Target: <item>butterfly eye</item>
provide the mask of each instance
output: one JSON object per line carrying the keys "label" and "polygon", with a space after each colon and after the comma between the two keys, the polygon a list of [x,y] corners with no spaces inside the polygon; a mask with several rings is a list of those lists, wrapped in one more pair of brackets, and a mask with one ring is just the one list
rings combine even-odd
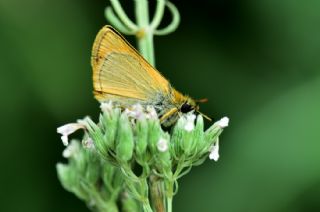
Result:
{"label": "butterfly eye", "polygon": [[181,106],[180,110],[182,113],[186,113],[191,111],[192,109],[193,111],[193,108],[190,104],[186,103],[185,103]]}

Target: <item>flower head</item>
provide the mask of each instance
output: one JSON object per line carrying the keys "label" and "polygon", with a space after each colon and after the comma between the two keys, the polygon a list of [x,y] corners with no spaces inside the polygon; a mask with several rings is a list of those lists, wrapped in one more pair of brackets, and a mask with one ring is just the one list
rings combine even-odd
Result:
{"label": "flower head", "polygon": [[164,152],[168,150],[168,141],[166,139],[162,138],[160,138],[157,144],[157,147],[160,152]]}

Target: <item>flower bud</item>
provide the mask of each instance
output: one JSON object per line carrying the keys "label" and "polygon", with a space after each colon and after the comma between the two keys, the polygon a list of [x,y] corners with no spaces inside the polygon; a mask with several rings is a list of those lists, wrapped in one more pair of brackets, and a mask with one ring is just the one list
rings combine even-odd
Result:
{"label": "flower bud", "polygon": [[168,141],[164,138],[161,137],[157,143],[157,147],[160,152],[166,152],[168,149]]}
{"label": "flower bud", "polygon": [[195,128],[193,132],[193,136],[194,140],[192,148],[196,149],[195,150],[194,156],[195,155],[201,156],[201,151],[204,147],[205,146],[204,131],[204,124],[203,117],[200,115],[197,116],[196,124]]}
{"label": "flower bud", "polygon": [[173,146],[172,150],[172,154],[174,158],[179,158],[183,152],[181,147],[181,143],[183,140],[184,135],[185,131],[184,127],[185,123],[185,121],[184,117],[180,117],[177,122],[173,128],[171,135],[171,145]]}
{"label": "flower bud", "polygon": [[189,113],[182,117],[181,118],[181,119],[185,119],[183,124],[185,132],[184,131],[182,141],[180,141],[181,146],[184,151],[186,155],[193,155],[195,151],[196,147],[195,149],[194,128],[195,128],[194,121],[196,117],[193,113]]}
{"label": "flower bud", "polygon": [[89,118],[87,118],[83,121],[85,121],[86,127],[88,130],[88,138],[89,136],[92,140],[97,151],[102,157],[107,158],[108,156],[108,147],[106,143],[102,129],[97,125]]}
{"label": "flower bud", "polygon": [[85,178],[88,183],[95,185],[99,179],[101,172],[101,168],[100,163],[99,156],[94,149],[83,149],[85,154],[86,164],[87,162],[86,169],[84,175]]}
{"label": "flower bud", "polygon": [[121,113],[119,108],[115,108],[111,110],[107,110],[102,114],[104,115],[100,115],[100,122],[103,128],[104,132],[105,149],[106,148],[111,148],[113,149],[114,147],[116,132],[118,125],[119,118]]}
{"label": "flower bud", "polygon": [[157,144],[160,138],[162,131],[159,121],[160,120],[154,119],[149,119],[147,120],[149,128],[148,129],[148,144],[150,148],[153,153],[157,153],[158,151]]}
{"label": "flower bud", "polygon": [[130,123],[126,114],[124,112],[120,117],[118,128],[116,143],[116,153],[118,158],[123,161],[127,161],[131,159],[133,154],[134,144],[132,128],[131,129]]}
{"label": "flower bud", "polygon": [[136,124],[135,131],[135,135],[136,141],[135,148],[136,152],[139,157],[142,157],[142,155],[146,154],[146,150],[148,142],[148,124],[145,118],[141,118],[143,119],[138,119]]}
{"label": "flower bud", "polygon": [[159,160],[156,162],[162,165],[160,166],[167,170],[170,169],[171,171],[171,163],[170,146],[170,138],[169,134],[166,133],[162,135],[161,136],[157,143],[157,150],[158,148],[157,156]]}
{"label": "flower bud", "polygon": [[[223,128],[227,127],[229,122],[229,119],[226,117],[223,118],[213,124],[210,128],[205,131],[205,141],[206,143],[202,153],[204,153],[208,151],[213,152],[216,152],[211,150],[214,148],[212,146],[214,142],[216,142],[223,130]],[[212,153],[211,157],[214,158],[218,158],[215,156],[216,157],[212,156],[215,155]],[[219,147],[214,147],[217,148]]]}

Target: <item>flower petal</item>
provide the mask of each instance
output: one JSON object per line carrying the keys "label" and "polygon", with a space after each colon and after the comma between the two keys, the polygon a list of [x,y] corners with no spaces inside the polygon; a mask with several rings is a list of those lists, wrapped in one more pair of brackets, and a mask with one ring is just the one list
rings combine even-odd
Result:
{"label": "flower petal", "polygon": [[216,142],[211,148],[209,156],[209,159],[216,161],[218,161],[219,157],[219,141],[216,141]]}
{"label": "flower petal", "polygon": [[224,117],[218,121],[217,124],[219,126],[222,128],[224,128],[228,126],[229,124],[229,118],[228,117]]}
{"label": "flower petal", "polygon": [[162,138],[160,138],[157,144],[157,147],[160,152],[164,152],[168,150],[168,141],[166,139]]}
{"label": "flower petal", "polygon": [[193,130],[195,126],[194,123],[194,121],[196,117],[194,114],[188,114],[186,117],[186,123],[184,129],[189,132]]}
{"label": "flower petal", "polygon": [[84,124],[76,123],[69,123],[57,128],[57,133],[62,134],[61,139],[63,143],[65,146],[68,145],[68,135],[69,135],[75,132],[76,130],[81,129],[85,129],[85,125]]}

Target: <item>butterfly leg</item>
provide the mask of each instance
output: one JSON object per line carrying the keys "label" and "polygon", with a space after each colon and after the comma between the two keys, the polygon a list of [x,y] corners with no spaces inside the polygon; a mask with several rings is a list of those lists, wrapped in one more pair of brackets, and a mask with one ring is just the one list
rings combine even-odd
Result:
{"label": "butterfly leg", "polygon": [[167,112],[160,118],[160,122],[162,123],[167,119],[174,114],[178,112],[178,108],[175,108],[175,107],[171,109]]}

